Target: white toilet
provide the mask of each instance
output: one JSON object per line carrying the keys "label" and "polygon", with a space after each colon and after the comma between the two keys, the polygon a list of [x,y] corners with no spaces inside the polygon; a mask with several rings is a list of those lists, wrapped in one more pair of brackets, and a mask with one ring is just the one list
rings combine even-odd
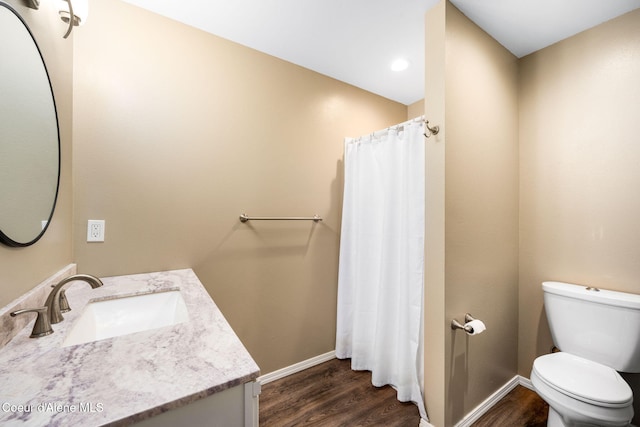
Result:
{"label": "white toilet", "polygon": [[628,426],[633,418],[633,391],[617,372],[640,373],[640,295],[598,289],[558,282],[543,282],[543,288],[545,309],[554,343],[562,351],[538,357],[534,362],[531,374],[531,380],[536,391],[550,405],[547,426],[553,427],[614,426]]}

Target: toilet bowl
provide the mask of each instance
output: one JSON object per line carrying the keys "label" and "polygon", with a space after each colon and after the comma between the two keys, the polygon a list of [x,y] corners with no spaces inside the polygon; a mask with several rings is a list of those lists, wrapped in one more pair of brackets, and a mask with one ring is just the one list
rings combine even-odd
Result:
{"label": "toilet bowl", "polygon": [[547,427],[593,427],[628,426],[633,416],[633,395],[630,387],[615,370],[604,365],[570,354],[560,352],[539,357],[535,360],[531,376],[531,380],[537,392],[550,406]]}
{"label": "toilet bowl", "polygon": [[542,286],[546,313],[553,341],[563,351],[538,357],[533,364],[531,379],[535,390],[549,405],[548,427],[598,427],[629,426],[633,418],[633,392],[618,372],[640,373],[640,295],[557,282],[544,282]]}

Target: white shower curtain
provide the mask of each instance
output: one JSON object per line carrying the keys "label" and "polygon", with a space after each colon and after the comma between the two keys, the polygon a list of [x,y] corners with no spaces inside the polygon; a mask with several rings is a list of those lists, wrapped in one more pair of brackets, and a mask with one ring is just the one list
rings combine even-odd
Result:
{"label": "white shower curtain", "polygon": [[364,137],[345,140],[345,175],[339,270],[336,352],[337,358],[351,358],[352,369],[372,371],[372,383],[376,386],[391,384],[396,390],[399,401],[412,401],[417,404],[422,418],[427,420],[422,391],[422,327],[424,256],[424,121],[415,119],[401,125]]}

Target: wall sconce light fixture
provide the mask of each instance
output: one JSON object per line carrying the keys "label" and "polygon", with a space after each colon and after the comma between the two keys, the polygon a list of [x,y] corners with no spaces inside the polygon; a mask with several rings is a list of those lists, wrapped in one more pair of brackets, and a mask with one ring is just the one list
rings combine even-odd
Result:
{"label": "wall sconce light fixture", "polygon": [[[67,31],[63,37],[66,39],[70,34],[74,26],[82,25],[86,22],[88,15],[88,0],[72,0],[60,0],[55,0],[55,4],[61,19],[63,22],[68,23],[68,27]],[[41,0],[29,0],[29,6],[34,9],[39,9],[40,3]]]}
{"label": "wall sconce light fixture", "polygon": [[82,25],[86,22],[88,15],[88,0],[72,0],[61,0],[57,0],[57,8],[62,21],[69,24],[66,34],[62,37],[67,38],[71,32],[74,26]]}

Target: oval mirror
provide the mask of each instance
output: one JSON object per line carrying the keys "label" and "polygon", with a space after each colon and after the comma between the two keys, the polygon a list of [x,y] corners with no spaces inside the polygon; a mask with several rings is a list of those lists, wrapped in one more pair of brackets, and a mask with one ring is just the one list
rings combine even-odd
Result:
{"label": "oval mirror", "polygon": [[40,51],[32,34],[25,22],[12,7],[0,2],[0,92],[0,242],[10,246],[28,246],[39,240],[46,230],[54,210],[58,191],[60,172],[60,146],[57,113],[49,76]]}

